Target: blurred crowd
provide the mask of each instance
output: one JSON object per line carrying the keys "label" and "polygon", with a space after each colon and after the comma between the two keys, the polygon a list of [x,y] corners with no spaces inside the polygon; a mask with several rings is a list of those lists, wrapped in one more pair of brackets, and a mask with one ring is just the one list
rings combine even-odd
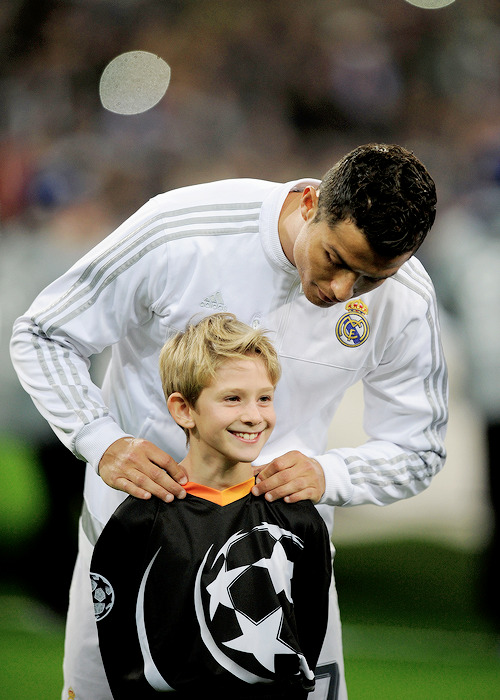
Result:
{"label": "blurred crowd", "polygon": [[[245,3],[234,0],[85,0],[11,0],[0,8],[0,214],[4,227],[29,214],[39,217],[75,201],[90,198],[106,210],[106,219],[123,217],[155,192],[205,179],[239,175],[284,179],[300,172],[321,176],[335,159],[353,145],[370,140],[401,142],[413,148],[439,180],[442,201],[475,178],[468,164],[496,133],[500,108],[500,8],[496,0],[456,1],[452,7],[426,12],[402,0],[312,0],[306,8],[297,0],[284,3],[260,0]],[[97,83],[106,64],[119,53],[138,49],[155,53],[172,66],[172,80],[165,98],[151,111],[135,116],[116,115],[101,108]]]}
{"label": "blurred crowd", "polygon": [[[500,347],[498,266],[500,262],[500,5],[497,0],[460,0],[441,10],[424,11],[402,0],[333,0],[289,1],[257,0],[11,0],[0,4],[0,375],[0,434],[31,446],[47,481],[58,481],[64,467],[64,492],[48,498],[71,500],[70,493],[80,494],[82,469],[70,470],[51,433],[20,388],[8,361],[7,347],[14,318],[25,310],[38,291],[154,194],[171,188],[213,179],[244,176],[284,181],[302,176],[320,177],[337,159],[354,146],[371,141],[397,142],[413,150],[425,163],[437,182],[439,206],[435,230],[420,253],[435,279],[444,310],[461,330],[469,323],[463,351],[471,369],[472,396],[487,426],[500,424]],[[130,50],[151,51],[171,66],[172,76],[166,96],[152,109],[139,115],[120,115],[104,110],[99,99],[99,79],[105,66],[117,55]],[[479,261],[473,270],[464,263],[478,253],[495,262],[486,284]],[[488,360],[475,361],[478,347],[489,349]],[[465,286],[464,279],[483,280],[473,291]],[[0,473],[7,471],[0,447]],[[76,512],[77,504],[68,504],[68,513]]]}

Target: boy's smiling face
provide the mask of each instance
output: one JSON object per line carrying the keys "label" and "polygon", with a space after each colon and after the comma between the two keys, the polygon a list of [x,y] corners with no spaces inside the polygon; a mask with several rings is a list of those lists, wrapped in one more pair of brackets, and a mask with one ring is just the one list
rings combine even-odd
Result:
{"label": "boy's smiling face", "polygon": [[[190,429],[190,452],[203,462],[207,467],[231,468],[239,463],[247,465],[256,459],[272,431],[276,420],[273,402],[274,389],[262,360],[257,356],[252,355],[233,360],[226,360],[217,371],[215,379],[203,389],[194,408],[189,408],[193,425]],[[252,475],[244,475],[244,480]]]}

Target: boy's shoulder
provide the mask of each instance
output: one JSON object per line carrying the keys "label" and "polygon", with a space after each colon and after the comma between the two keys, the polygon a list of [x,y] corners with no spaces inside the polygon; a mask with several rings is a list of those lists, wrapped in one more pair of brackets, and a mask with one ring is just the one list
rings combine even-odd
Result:
{"label": "boy's shoulder", "polygon": [[188,493],[184,499],[176,499],[168,504],[155,497],[145,500],[128,497],[115,511],[96,544],[96,553],[115,549],[117,541],[126,542],[129,550],[136,543],[140,549],[150,549],[160,542],[167,547],[171,546],[175,548],[193,537],[200,547],[207,543],[230,537],[233,532],[244,530],[249,532],[255,529],[269,526],[293,533],[302,539],[317,536],[329,538],[325,522],[312,502],[306,500],[290,504],[280,500],[269,502],[262,496],[255,496],[251,493],[226,505],[220,505]]}
{"label": "boy's shoulder", "polygon": [[310,500],[305,500],[294,503],[286,503],[283,499],[269,502],[262,496],[256,497],[250,494],[249,499],[253,503],[255,508],[260,509],[263,518],[266,514],[280,522],[287,523],[295,528],[300,528],[310,531],[316,531],[320,530],[328,533],[324,520],[315,506]]}

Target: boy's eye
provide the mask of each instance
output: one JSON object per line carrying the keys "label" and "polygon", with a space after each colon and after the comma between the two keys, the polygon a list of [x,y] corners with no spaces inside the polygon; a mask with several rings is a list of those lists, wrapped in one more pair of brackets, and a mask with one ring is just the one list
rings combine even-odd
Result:
{"label": "boy's eye", "polygon": [[260,399],[261,402],[265,403],[273,401],[271,396],[262,396]]}
{"label": "boy's eye", "polygon": [[230,402],[235,402],[239,400],[239,397],[237,396],[230,396],[226,397],[226,400]]}

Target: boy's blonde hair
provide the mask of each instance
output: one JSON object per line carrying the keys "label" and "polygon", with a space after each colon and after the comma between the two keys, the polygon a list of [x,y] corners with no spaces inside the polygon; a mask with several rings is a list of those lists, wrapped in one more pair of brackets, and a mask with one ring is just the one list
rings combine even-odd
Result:
{"label": "boy's blonde hair", "polygon": [[164,394],[166,399],[174,392],[180,392],[189,405],[194,407],[202,391],[215,378],[216,372],[223,362],[230,359],[240,359],[245,356],[257,356],[263,361],[272,385],[276,386],[281,374],[281,368],[275,348],[262,330],[252,328],[239,320],[231,313],[215,313],[196,323],[191,322],[183,332],[179,332],[167,341],[161,351],[159,361],[160,375]]}

